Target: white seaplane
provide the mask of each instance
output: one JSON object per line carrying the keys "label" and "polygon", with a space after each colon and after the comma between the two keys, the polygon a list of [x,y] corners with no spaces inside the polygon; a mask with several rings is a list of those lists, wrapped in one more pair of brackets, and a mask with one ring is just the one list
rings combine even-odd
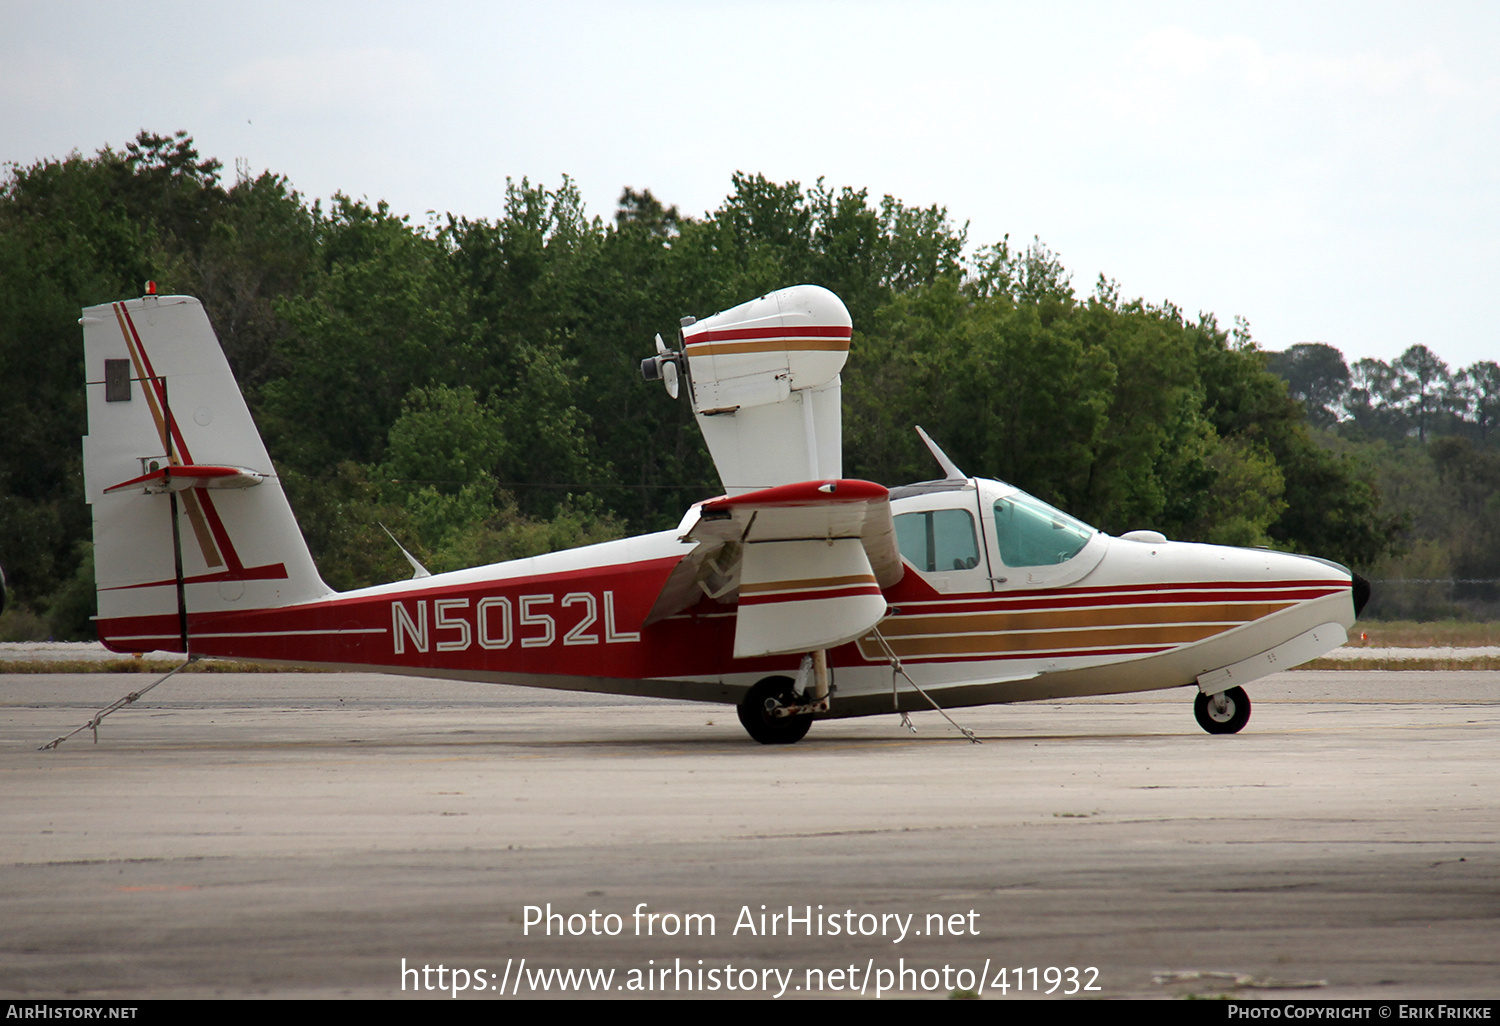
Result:
{"label": "white seaplane", "polygon": [[842,477],[840,372],[849,354],[852,324],[844,304],[827,289],[803,284],[699,320],[684,318],[675,348],[658,342],[642,373],[686,394],[722,479],[725,494],[691,506],[675,530],[492,565],[336,593],[321,579],[205,312],[194,298],[156,295],[84,309],[89,434],[84,441],[87,496],[93,510],[100,638],[118,652],[168,651],[210,657],[735,704],[749,736],[765,744],[795,743],[815,719],[1180,687],[1195,687],[1197,721],[1210,733],[1237,733],[1251,714],[1243,683],[1338,648],[1368,595],[1368,584],[1334,562],[1286,553],[1175,542],[1148,530],[1111,538],[1004,482],[968,477],[928,439],[945,477],[893,489]]}

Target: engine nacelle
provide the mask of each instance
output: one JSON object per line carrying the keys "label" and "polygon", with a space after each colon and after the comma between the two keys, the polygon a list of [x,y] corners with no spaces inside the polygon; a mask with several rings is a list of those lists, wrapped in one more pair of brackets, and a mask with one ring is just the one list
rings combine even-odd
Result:
{"label": "engine nacelle", "polygon": [[[853,321],[841,300],[826,288],[804,284],[774,292],[682,327],[682,354],[659,354],[655,360],[679,359],[685,362],[691,403],[728,495],[732,495],[799,481],[842,478],[840,372],[848,357]],[[664,373],[667,365],[659,362],[652,370]]]}

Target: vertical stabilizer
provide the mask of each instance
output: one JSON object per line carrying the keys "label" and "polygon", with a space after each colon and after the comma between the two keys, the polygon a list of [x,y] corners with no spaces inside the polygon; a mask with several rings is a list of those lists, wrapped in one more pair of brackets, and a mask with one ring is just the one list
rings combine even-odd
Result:
{"label": "vertical stabilizer", "polygon": [[89,433],[84,440],[85,487],[92,508],[100,638],[117,651],[183,650],[190,614],[292,605],[332,594],[317,572],[266,451],[200,302],[189,297],[147,296],[141,299],[86,308],[83,312]]}
{"label": "vertical stabilizer", "polygon": [[839,373],[847,359],[853,323],[843,303],[829,290],[810,284],[777,291],[689,325],[682,330],[693,408],[725,488],[730,496],[789,483],[842,477],[841,392]]}

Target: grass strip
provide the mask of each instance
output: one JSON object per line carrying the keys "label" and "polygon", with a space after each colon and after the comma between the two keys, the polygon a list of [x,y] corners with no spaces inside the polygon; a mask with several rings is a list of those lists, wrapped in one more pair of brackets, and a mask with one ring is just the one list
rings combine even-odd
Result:
{"label": "grass strip", "polygon": [[1300,665],[1293,670],[1340,670],[1361,671],[1378,670],[1409,671],[1500,670],[1500,656],[1481,656],[1473,658],[1421,658],[1403,659],[1381,658],[1331,659],[1321,658]]}
{"label": "grass strip", "polygon": [[[110,660],[0,660],[0,674],[163,673],[170,671],[182,663],[180,659],[174,660],[123,657]],[[308,669],[226,660],[203,659],[183,669],[182,673],[239,673],[334,672],[318,669]]]}

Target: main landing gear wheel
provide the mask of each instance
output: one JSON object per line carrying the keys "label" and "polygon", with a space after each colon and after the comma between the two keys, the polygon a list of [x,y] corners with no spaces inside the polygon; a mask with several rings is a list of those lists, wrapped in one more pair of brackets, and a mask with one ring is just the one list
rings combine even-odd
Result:
{"label": "main landing gear wheel", "polygon": [[812,715],[774,717],[770,710],[777,705],[793,704],[796,700],[794,682],[791,678],[778,676],[763,679],[753,686],[737,708],[739,720],[751,737],[761,744],[794,744],[806,735],[812,723]]}
{"label": "main landing gear wheel", "polygon": [[1194,705],[1195,716],[1200,726],[1210,734],[1231,734],[1239,732],[1250,719],[1251,704],[1246,692],[1241,687],[1234,687],[1216,695],[1197,694]]}

